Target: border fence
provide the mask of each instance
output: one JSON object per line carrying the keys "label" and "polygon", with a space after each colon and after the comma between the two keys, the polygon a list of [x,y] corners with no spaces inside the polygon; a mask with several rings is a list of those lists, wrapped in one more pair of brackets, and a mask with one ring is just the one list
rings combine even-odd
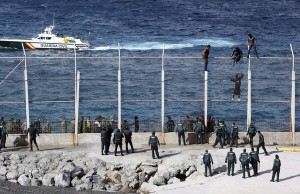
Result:
{"label": "border fence", "polygon": [[[47,133],[68,132],[100,132],[101,125],[92,117],[98,114],[104,115],[115,113],[117,119],[113,118],[116,127],[120,128],[122,120],[127,119],[134,132],[134,114],[139,116],[139,132],[162,131],[167,132],[167,116],[171,116],[175,122],[189,115],[193,121],[198,117],[220,119],[224,119],[229,127],[233,121],[238,123],[241,129],[245,130],[250,122],[254,122],[257,128],[267,131],[292,131],[293,126],[295,131],[300,131],[300,103],[299,74],[295,73],[295,57],[267,57],[244,59],[247,64],[232,66],[228,57],[210,57],[209,72],[203,72],[202,58],[196,57],[168,56],[163,52],[161,56],[137,56],[122,56],[119,49],[119,55],[110,54],[109,56],[77,56],[76,51],[74,56],[60,56],[48,57],[26,56],[25,52],[23,57],[0,57],[1,64],[10,66],[9,71],[1,72],[0,88],[6,86],[0,96],[0,105],[3,113],[8,111],[11,115],[3,115],[6,119],[16,117],[15,111],[24,116],[20,120],[26,118],[24,123],[34,122],[36,117],[41,117],[41,132]],[[243,73],[241,101],[231,100],[234,85],[229,79],[237,73]],[[91,116],[93,130],[80,130],[80,119],[82,117]],[[67,117],[67,131],[62,130],[62,117]],[[19,124],[11,133],[21,133],[23,129]],[[47,131],[42,130],[47,124],[48,119],[52,129]],[[48,118],[43,118],[44,114],[56,116]],[[70,123],[75,118],[74,130]],[[25,71],[20,67],[25,64]],[[147,113],[147,116],[140,116]]]}

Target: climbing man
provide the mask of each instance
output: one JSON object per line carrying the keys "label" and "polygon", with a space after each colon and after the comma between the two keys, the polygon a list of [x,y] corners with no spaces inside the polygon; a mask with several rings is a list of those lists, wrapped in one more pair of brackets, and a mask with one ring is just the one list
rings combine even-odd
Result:
{"label": "climbing man", "polygon": [[232,55],[231,55],[233,62],[233,67],[236,63],[237,65],[238,60],[239,62],[240,60],[243,56],[243,53],[240,48],[236,47],[233,51]]}
{"label": "climbing man", "polygon": [[235,86],[232,98],[233,101],[234,99],[234,97],[237,96],[239,101],[240,101],[241,89],[241,80],[243,79],[243,75],[242,73],[238,73],[233,77],[232,76],[231,81],[235,83]]}
{"label": "climbing man", "polygon": [[202,59],[203,57],[205,68],[204,66],[204,71],[208,71],[207,67],[208,65],[208,60],[210,49],[211,46],[209,45],[207,45],[204,49],[202,53]]}
{"label": "climbing man", "polygon": [[257,53],[256,46],[256,37],[251,34],[248,34],[248,51],[247,58],[249,58],[250,52],[253,47],[255,54],[257,58],[259,58]]}

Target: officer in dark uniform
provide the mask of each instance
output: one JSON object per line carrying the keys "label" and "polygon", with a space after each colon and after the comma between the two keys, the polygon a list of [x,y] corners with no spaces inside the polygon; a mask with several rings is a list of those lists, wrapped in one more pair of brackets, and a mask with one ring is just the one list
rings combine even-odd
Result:
{"label": "officer in dark uniform", "polygon": [[281,162],[278,155],[275,155],[275,159],[274,159],[272,171],[273,171],[272,175],[272,179],[269,181],[274,182],[275,175],[277,174],[277,177],[276,181],[279,182],[279,176],[280,172]]}
{"label": "officer in dark uniform", "polygon": [[2,148],[2,132],[4,128],[4,121],[1,116],[0,125],[0,142],[1,140],[0,145],[0,151]]}
{"label": "officer in dark uniform", "polygon": [[104,155],[105,152],[105,155],[108,155],[108,150],[107,146],[108,136],[106,127],[104,127],[101,131],[101,155]]}
{"label": "officer in dark uniform", "polygon": [[7,148],[6,145],[6,139],[8,135],[6,124],[7,123],[3,120],[1,121],[0,122],[0,128],[2,128],[2,130],[0,130],[1,131],[1,135],[0,140],[1,138],[1,144],[0,151],[2,147],[3,148]]}
{"label": "officer in dark uniform", "polygon": [[231,147],[235,144],[236,149],[238,145],[238,127],[234,122],[232,126],[232,129],[231,140],[232,138],[230,146]]}
{"label": "officer in dark uniform", "polygon": [[215,147],[219,142],[221,146],[221,148],[223,148],[223,144],[222,139],[223,134],[222,127],[221,129],[219,122],[218,125],[217,125],[215,133],[216,133],[216,138],[215,143],[212,145],[215,149]]}
{"label": "officer in dark uniform", "polygon": [[249,140],[250,138],[249,143],[251,146],[252,148],[253,146],[253,138],[256,134],[256,130],[255,126],[251,123],[249,129],[248,127],[247,134],[245,135],[249,135]]}
{"label": "officer in dark uniform", "polygon": [[213,160],[211,154],[207,152],[209,151],[207,150],[205,150],[205,154],[203,156],[203,162],[205,166],[205,177],[207,177],[207,169],[209,169],[209,173],[211,177],[212,176],[211,165],[212,163],[213,165]]}
{"label": "officer in dark uniform", "polygon": [[122,148],[122,141],[124,136],[121,132],[120,129],[116,129],[118,130],[114,133],[114,137],[113,140],[114,138],[115,148],[115,156],[117,156],[117,149],[118,145],[120,147],[121,155],[124,156]]}
{"label": "officer in dark uniform", "polygon": [[113,131],[113,128],[111,124],[109,122],[107,125],[107,153],[109,153],[109,148],[111,143],[111,139]]}
{"label": "officer in dark uniform", "polygon": [[251,149],[251,152],[249,153],[250,161],[251,164],[254,172],[254,176],[257,176],[258,174],[258,163],[260,163],[260,161],[258,153],[255,151],[254,150],[253,146]]}
{"label": "officer in dark uniform", "polygon": [[183,140],[184,145],[186,145],[185,138],[185,130],[183,124],[179,118],[179,121],[176,126],[176,131],[178,134],[178,144],[181,145],[181,137]]}
{"label": "officer in dark uniform", "polygon": [[239,160],[241,163],[243,171],[243,178],[245,178],[245,170],[247,170],[248,176],[249,177],[251,177],[250,173],[249,164],[249,156],[247,152],[246,153],[246,148],[245,150],[244,148],[243,153],[240,154]]}
{"label": "officer in dark uniform", "polygon": [[267,151],[266,152],[264,137],[259,130],[257,131],[259,135],[259,144],[257,146],[257,152],[259,155],[259,148],[262,147],[264,151],[265,155],[269,155]]}
{"label": "officer in dark uniform", "polygon": [[234,176],[234,167],[236,163],[236,155],[232,150],[234,149],[230,148],[230,150],[227,154],[225,161],[226,164],[228,161],[228,176],[230,176],[230,170],[232,170],[232,171],[231,175]]}
{"label": "officer in dark uniform", "polygon": [[196,143],[198,144],[200,144],[198,143],[203,144],[204,126],[202,122],[201,118],[197,117],[196,119],[196,123],[194,123],[194,131],[196,134]]}
{"label": "officer in dark uniform", "polygon": [[128,148],[128,144],[130,144],[132,152],[133,154],[134,152],[132,141],[132,132],[128,129],[130,128],[125,128],[124,134],[125,138],[126,149],[126,153],[129,153]]}
{"label": "officer in dark uniform", "polygon": [[159,155],[158,150],[158,146],[160,146],[160,143],[158,138],[157,137],[156,135],[155,137],[155,132],[152,132],[152,134],[149,138],[148,144],[149,144],[150,147],[151,145],[152,157],[154,160],[155,158],[154,151],[158,159],[160,158]]}
{"label": "officer in dark uniform", "polygon": [[172,116],[168,116],[167,128],[168,132],[174,132],[175,124],[174,120],[170,117]]}
{"label": "officer in dark uniform", "polygon": [[30,128],[29,126],[28,130],[30,138],[30,151],[33,151],[33,148],[32,143],[34,143],[37,149],[38,150],[39,150],[38,145],[36,141],[36,136],[39,136],[39,134],[36,128],[34,128],[33,124],[30,124]]}
{"label": "officer in dark uniform", "polygon": [[228,132],[227,127],[224,120],[220,120],[219,123],[219,125],[222,129],[222,141],[223,145],[225,145],[229,144],[229,136]]}

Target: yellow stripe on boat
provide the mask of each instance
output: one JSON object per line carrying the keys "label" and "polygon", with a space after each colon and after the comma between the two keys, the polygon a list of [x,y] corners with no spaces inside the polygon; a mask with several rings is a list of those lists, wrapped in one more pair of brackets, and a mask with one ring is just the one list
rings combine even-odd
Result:
{"label": "yellow stripe on boat", "polygon": [[29,48],[34,50],[35,48],[31,43],[25,42],[25,43]]}
{"label": "yellow stripe on boat", "polygon": [[285,151],[300,152],[300,148],[298,146],[297,148],[293,147],[276,147],[277,150],[284,151]]}

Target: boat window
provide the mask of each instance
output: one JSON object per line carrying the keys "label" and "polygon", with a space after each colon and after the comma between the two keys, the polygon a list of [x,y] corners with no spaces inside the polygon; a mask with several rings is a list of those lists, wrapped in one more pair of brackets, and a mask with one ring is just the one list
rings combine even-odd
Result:
{"label": "boat window", "polygon": [[45,39],[50,40],[51,40],[51,37],[48,37]]}

